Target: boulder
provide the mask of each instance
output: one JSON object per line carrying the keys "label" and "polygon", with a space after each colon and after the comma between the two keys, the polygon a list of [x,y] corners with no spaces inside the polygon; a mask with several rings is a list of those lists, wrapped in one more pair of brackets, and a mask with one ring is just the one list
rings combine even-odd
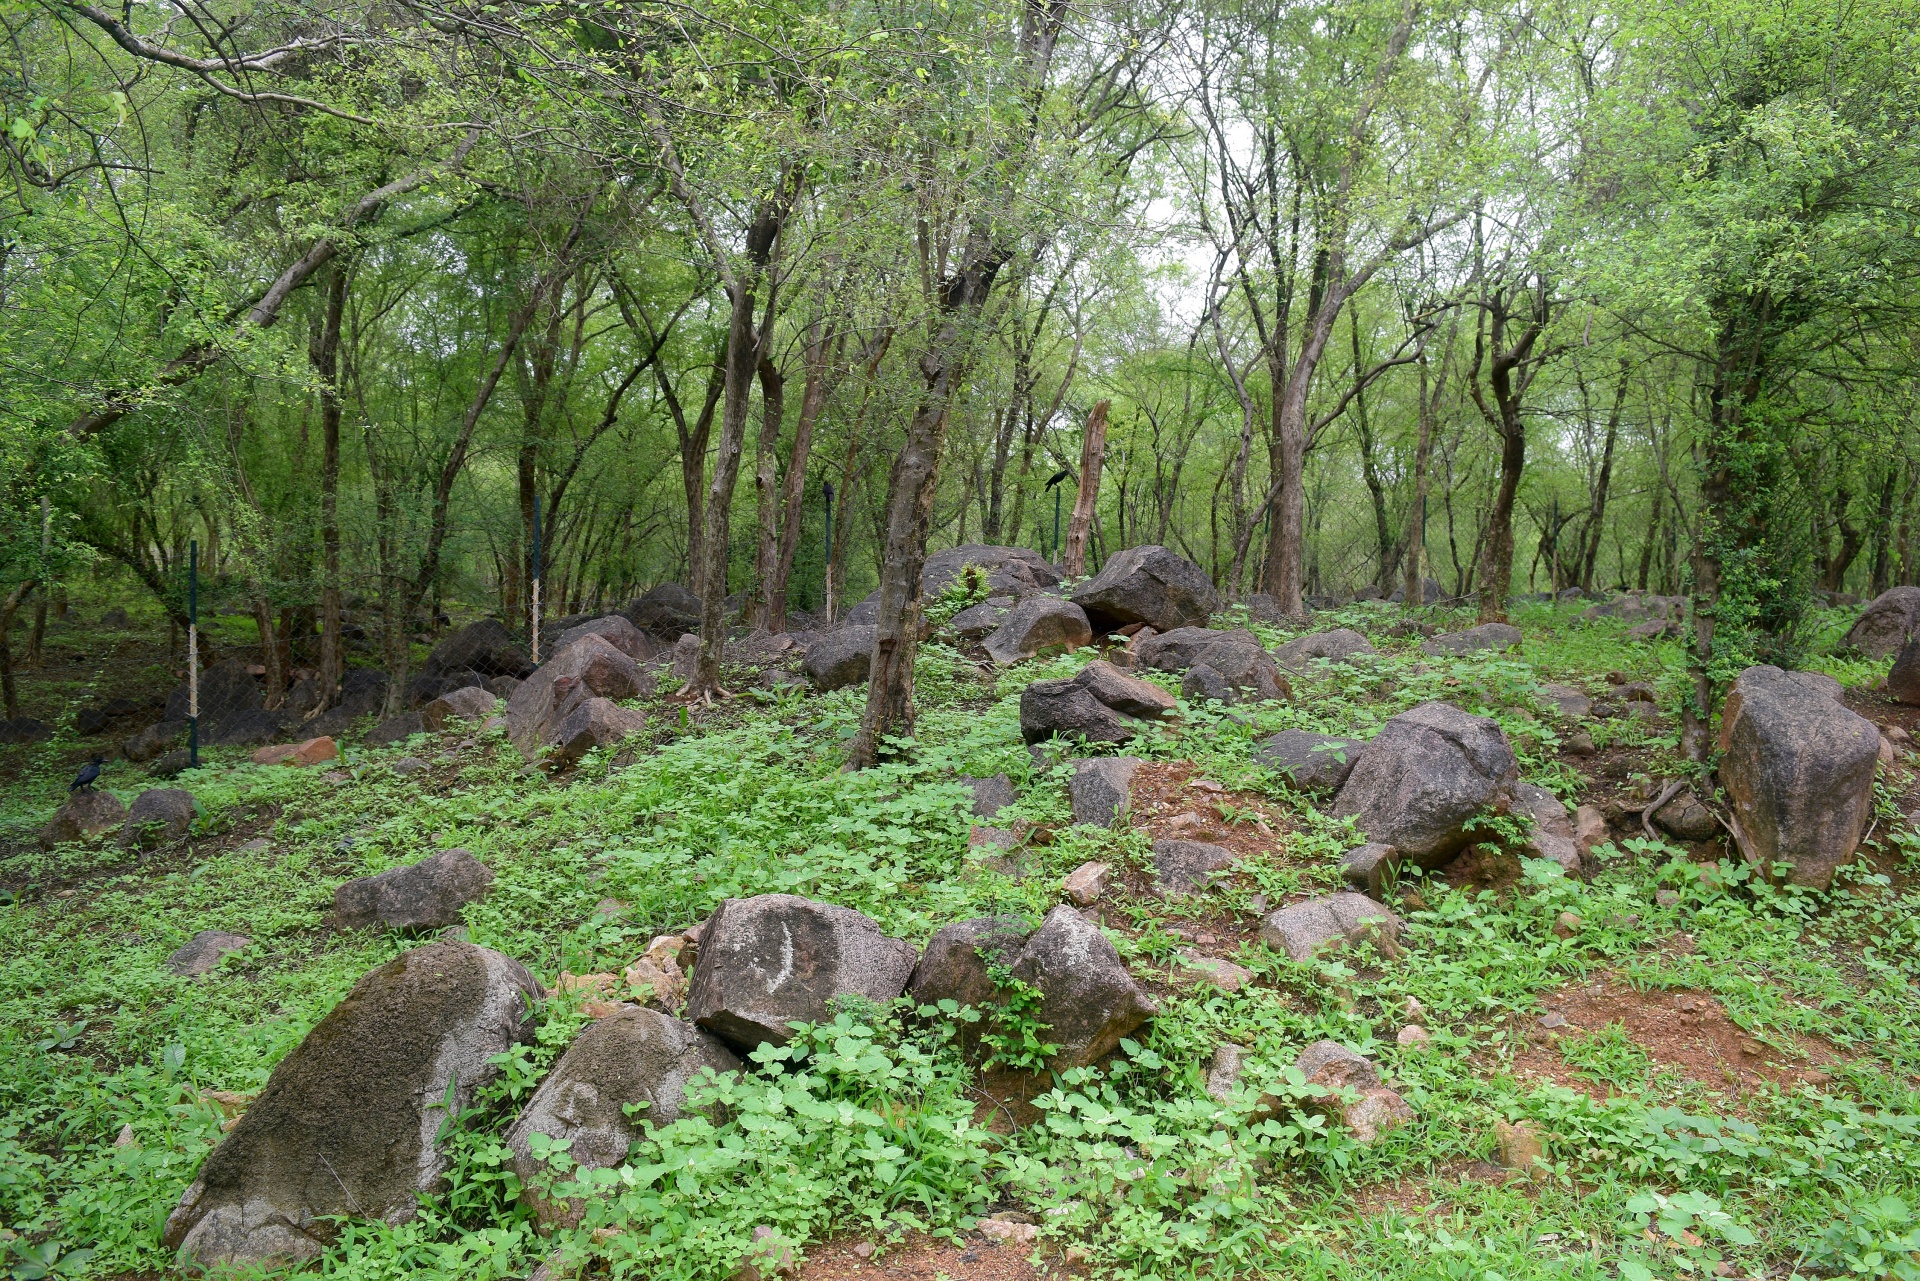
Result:
{"label": "boulder", "polygon": [[1385,906],[1356,892],[1337,892],[1280,909],[1263,918],[1260,938],[1267,947],[1286,953],[1293,961],[1306,962],[1323,949],[1336,948],[1364,939],[1371,940],[1384,955],[1397,955],[1401,920]]}
{"label": "boulder", "polygon": [[[264,707],[264,692],[245,664],[235,659],[227,659],[211,665],[199,673],[198,708],[203,739],[209,729],[242,712],[258,710]],[[165,720],[186,721],[189,717],[189,689],[184,681],[169,694],[164,716]]]}
{"label": "boulder", "polygon": [[1234,642],[1259,647],[1258,638],[1249,630],[1242,628],[1220,630],[1193,625],[1153,634],[1135,642],[1133,649],[1137,663],[1143,667],[1169,672],[1184,672],[1202,659],[1201,655],[1216,644]]}
{"label": "boulder", "polygon": [[251,945],[251,939],[244,935],[218,930],[205,930],[196,934],[193,938],[169,955],[165,964],[173,974],[182,977],[200,977],[215,970],[226,953],[239,951]]}
{"label": "boulder", "polygon": [[1017,799],[1017,793],[1011,780],[1006,774],[1002,773],[985,778],[962,777],[960,781],[970,788],[973,797],[970,813],[974,818],[993,819],[1003,807],[1013,804]]}
{"label": "boulder", "polygon": [[1576,840],[1572,821],[1563,802],[1551,791],[1530,783],[1516,783],[1513,788],[1514,810],[1533,819],[1532,830],[1516,852],[1524,857],[1549,860],[1559,865],[1569,877],[1584,878],[1590,869]]}
{"label": "boulder", "polygon": [[201,740],[202,746],[253,746],[272,742],[283,734],[292,719],[286,712],[258,709],[235,713],[209,727],[202,726]]}
{"label": "boulder", "polygon": [[1376,842],[1372,842],[1345,851],[1341,856],[1340,870],[1343,880],[1357,891],[1375,900],[1381,900],[1396,881],[1401,860],[1398,851],[1392,846]]}
{"label": "boulder", "polygon": [[1895,701],[1908,706],[1920,706],[1920,636],[1916,636],[1902,647],[1896,656],[1888,676],[1886,688],[1888,695]]}
{"label": "boulder", "polygon": [[1389,719],[1356,761],[1334,802],[1334,817],[1353,817],[1370,839],[1395,846],[1411,861],[1425,868],[1440,867],[1474,839],[1467,825],[1480,815],[1504,813],[1511,805],[1518,770],[1513,752],[1496,722],[1471,715],[1445,702],[1423,704]]}
{"label": "boulder", "polygon": [[1717,835],[1720,829],[1712,812],[1691,789],[1681,791],[1653,814],[1653,822],[1669,834],[1685,841],[1707,841]]}
{"label": "boulder", "polygon": [[1072,903],[1080,907],[1090,906],[1101,898],[1109,887],[1111,867],[1108,863],[1089,862],[1080,865],[1063,880],[1063,892]]}
{"label": "boulder", "polygon": [[288,692],[284,707],[299,717],[309,717],[323,709],[326,699],[326,690],[317,676],[307,676],[296,679]]}
{"label": "boulder", "polygon": [[1183,626],[1204,626],[1211,614],[1220,607],[1220,598],[1211,581],[1197,565],[1158,545],[1130,547],[1109,558],[1100,573],[1074,590],[1071,599],[1085,611],[1094,627],[1104,630],[1135,622],[1145,623],[1164,633]]}
{"label": "boulder", "polygon": [[[969,919],[944,926],[930,938],[908,982],[907,991],[917,1006],[929,1006],[947,999],[985,1013],[1001,1005],[1004,999],[990,972],[989,962],[1011,970],[1032,930],[1023,918],[1007,916]],[[982,1033],[989,1030],[980,1023],[955,1023],[956,1040],[963,1054],[971,1061],[982,1059]]]}
{"label": "boulder", "polygon": [[701,620],[701,602],[696,594],[678,583],[665,583],[652,588],[629,604],[625,614],[635,626],[660,638],[672,641],[689,632],[698,632]]}
{"label": "boulder", "polygon": [[563,718],[551,735],[552,750],[548,759],[549,766],[556,770],[568,769],[595,748],[613,744],[644,729],[647,722],[645,714],[635,709],[622,708],[606,698],[592,697],[578,704]]}
{"label": "boulder", "polygon": [[1240,1046],[1223,1042],[1215,1047],[1205,1079],[1205,1092],[1216,1102],[1223,1104],[1231,1102],[1244,1074],[1244,1053]]}
{"label": "boulder", "polygon": [[338,746],[332,737],[322,736],[294,744],[286,744],[262,748],[253,753],[251,759],[254,764],[277,764],[295,767],[304,767],[339,758]]}
{"label": "boulder", "polygon": [[[720,1040],[692,1025],[653,1010],[627,1005],[583,1028],[540,1086],[505,1136],[514,1169],[526,1189],[521,1197],[546,1227],[575,1227],[583,1210],[580,1202],[552,1201],[533,1190],[543,1166],[532,1158],[531,1135],[538,1133],[569,1142],[566,1152],[579,1172],[623,1165],[630,1146],[651,1126],[669,1125],[682,1115],[687,1084],[705,1069],[716,1073],[742,1070],[743,1064]],[[645,1104],[644,1110],[629,1116],[628,1105]],[[559,1176],[570,1182],[577,1174]]]}
{"label": "boulder", "polygon": [[167,752],[150,766],[148,772],[151,777],[163,779],[175,777],[190,767],[191,761],[191,750],[182,746]]}
{"label": "boulder", "polygon": [[494,711],[497,699],[493,693],[478,685],[470,685],[444,694],[424,705],[419,711],[425,730],[437,732],[447,728],[450,721],[457,719],[477,724]]}
{"label": "boulder", "polygon": [[57,844],[91,839],[113,829],[124,827],[128,811],[122,802],[111,793],[89,787],[70,792],[68,798],[41,831],[38,839],[42,849],[49,849]]}
{"label": "boulder", "polygon": [[1155,841],[1152,846],[1156,891],[1165,896],[1180,896],[1204,890],[1213,882],[1217,873],[1231,867],[1236,860],[1232,851],[1220,845],[1204,842],[1174,839]]}
{"label": "boulder", "polygon": [[1279,664],[1299,671],[1309,660],[1322,659],[1332,662],[1345,662],[1358,655],[1373,655],[1375,651],[1368,639],[1357,631],[1345,627],[1299,637],[1279,647],[1274,654]]}
{"label": "boulder", "polygon": [[1846,634],[1841,646],[1873,658],[1883,659],[1899,652],[1920,629],[1920,586],[1894,586],[1868,604]]}
{"label": "boulder", "polygon": [[995,598],[967,608],[954,615],[947,627],[958,640],[975,642],[983,641],[1006,621],[1016,603],[1010,598]]}
{"label": "boulder", "polygon": [[490,678],[482,687],[498,699],[510,699],[512,695],[524,682],[519,678],[504,676],[498,676]]}
{"label": "boulder", "polygon": [[872,653],[878,629],[870,624],[850,624],[814,639],[802,663],[802,670],[815,689],[823,692],[866,682],[869,674]]}
{"label": "boulder", "polygon": [[911,944],[885,936],[876,921],[852,909],[786,894],[769,894],[743,899],[727,898],[706,922],[688,992],[687,1018],[745,1053],[764,1043],[783,1044],[791,1037],[790,1022],[821,1022],[829,1018],[834,997],[853,993],[884,1004],[901,995],[919,957]]}
{"label": "boulder", "polygon": [[1068,651],[1092,644],[1092,634],[1086,613],[1072,602],[1045,595],[1033,595],[1018,603],[998,628],[984,640],[983,647],[996,664],[1005,666],[1046,653]]}
{"label": "boulder", "polygon": [[414,735],[427,732],[421,712],[407,712],[389,718],[381,722],[366,734],[362,741],[369,747],[385,747],[401,742]]}
{"label": "boulder", "polygon": [[568,644],[524,681],[508,701],[506,713],[509,738],[527,761],[533,760],[542,748],[553,742],[555,731],[574,709],[591,698],[620,699],[640,696],[647,687],[635,662],[599,635],[590,633]]}
{"label": "boulder", "polygon": [[1277,701],[1291,698],[1292,691],[1272,657],[1259,645],[1230,640],[1215,643],[1202,652],[1183,680],[1182,694],[1189,699],[1207,699],[1227,703],[1247,701]]}
{"label": "boulder", "polygon": [[1069,784],[1069,797],[1075,823],[1110,828],[1126,826],[1130,811],[1130,783],[1142,762],[1135,758],[1103,757],[1078,761]]}
{"label": "boulder", "polygon": [[455,672],[471,671],[478,674],[477,684],[490,677],[503,675],[524,678],[534,670],[533,662],[500,620],[487,618],[475,622],[447,636],[434,647],[422,668],[422,675],[432,677]]}
{"label": "boulder", "polygon": [[183,789],[156,788],[143,791],[128,809],[123,825],[121,845],[149,847],[180,839],[186,835],[197,812],[192,794]]}
{"label": "boulder", "polygon": [[1363,740],[1294,729],[1279,732],[1258,744],[1253,754],[1254,762],[1287,776],[1295,786],[1307,791],[1335,791],[1345,782],[1360,754],[1368,744]]}
{"label": "boulder", "polygon": [[420,1194],[437,1190],[451,1160],[440,1146],[441,1132],[499,1072],[491,1059],[532,1036],[530,1013],[541,987],[517,961],[463,942],[440,941],[415,949],[363,976],[344,999],[274,1068],[264,1089],[205,1162],[165,1224],[162,1241],[192,1267],[281,1266],[314,1260],[337,1232],[336,1218],[357,1217],[401,1224],[417,1214]]}
{"label": "boulder", "polygon": [[122,746],[122,755],[130,762],[145,763],[156,759],[185,738],[189,725],[185,720],[163,720],[141,730],[127,739]]}
{"label": "boulder", "polygon": [[1627,639],[1638,642],[1650,643],[1661,640],[1678,638],[1682,632],[1682,626],[1679,620],[1654,618],[1631,627],[1626,634]]}
{"label": "boulder", "polygon": [[1145,721],[1165,718],[1178,707],[1175,699],[1155,685],[1126,675],[1106,661],[1094,661],[1073,677],[1032,683],[1022,692],[1020,708],[1021,727],[1025,742],[1033,743],[1057,736],[1079,737],[1089,742],[1121,743],[1129,740],[1144,727]]}
{"label": "boulder", "polygon": [[15,745],[47,741],[53,737],[54,732],[52,727],[34,718],[23,716],[6,720],[0,720],[0,744]]}
{"label": "boulder", "polygon": [[1522,638],[1519,630],[1508,624],[1495,622],[1480,625],[1460,632],[1440,635],[1422,643],[1420,647],[1423,653],[1434,656],[1459,656],[1475,652],[1508,650],[1519,645]]}
{"label": "boulder", "polygon": [[575,625],[561,632],[553,644],[550,652],[557,653],[585,635],[597,635],[638,663],[650,661],[658,654],[659,646],[623,614],[614,613]]}
{"label": "boulder", "polygon": [[438,929],[460,923],[462,907],[485,897],[494,879],[492,872],[465,850],[456,848],[439,853],[415,864],[348,881],[335,889],[334,916],[337,929],[348,930],[376,925],[388,929]]}
{"label": "boulder", "polygon": [[1539,687],[1539,697],[1554,708],[1556,715],[1565,720],[1574,721],[1584,719],[1592,713],[1593,701],[1583,692],[1571,686],[1549,683]]}
{"label": "boulder", "polygon": [[1605,815],[1597,807],[1590,805],[1581,805],[1576,810],[1573,822],[1575,843],[1588,866],[1597,864],[1596,850],[1612,840]]}
{"label": "boulder", "polygon": [[1807,671],[1793,671],[1788,673],[1789,677],[1817,693],[1838,703],[1844,703],[1844,689],[1836,678],[1823,673]]}
{"label": "boulder", "polygon": [[924,562],[921,574],[921,596],[928,601],[938,599],[967,566],[985,571],[988,595],[1019,597],[1055,586],[1061,581],[1059,571],[1038,553],[1026,548],[986,545],[964,545],[931,553]]}
{"label": "boulder", "polygon": [[1812,888],[1826,889],[1836,869],[1851,859],[1872,815],[1874,779],[1881,739],[1874,724],[1770,665],[1744,670],[1729,690],[1721,718],[1719,778],[1731,804],[1734,835],[1746,858],[1772,875]]}
{"label": "boulder", "polygon": [[1369,1146],[1388,1132],[1413,1119],[1412,1109],[1398,1093],[1384,1086],[1373,1063],[1357,1053],[1328,1039],[1309,1046],[1295,1062],[1310,1084],[1320,1086],[1332,1092],[1320,1110],[1345,1125],[1359,1143]]}

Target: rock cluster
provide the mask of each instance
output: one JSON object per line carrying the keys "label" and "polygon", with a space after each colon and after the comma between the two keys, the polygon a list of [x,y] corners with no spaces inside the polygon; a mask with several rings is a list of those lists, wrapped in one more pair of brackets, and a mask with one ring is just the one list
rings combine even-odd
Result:
{"label": "rock cluster", "polygon": [[1031,744],[1057,736],[1077,737],[1092,743],[1127,743],[1150,721],[1166,718],[1175,710],[1176,700],[1157,686],[1125,674],[1106,661],[1094,661],[1074,677],[1034,682],[1021,693],[1020,720],[1024,740]]}

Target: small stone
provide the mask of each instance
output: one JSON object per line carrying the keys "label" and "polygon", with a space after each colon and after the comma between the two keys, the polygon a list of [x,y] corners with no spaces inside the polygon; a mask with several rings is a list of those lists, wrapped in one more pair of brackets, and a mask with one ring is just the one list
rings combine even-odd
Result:
{"label": "small stone", "polygon": [[1425,1028],[1417,1024],[1409,1024],[1401,1029],[1396,1036],[1396,1043],[1405,1050],[1423,1050],[1431,1043],[1431,1035]]}
{"label": "small stone", "polygon": [[1677,906],[1680,901],[1680,895],[1674,890],[1659,890],[1655,896],[1656,906],[1663,908],[1671,908]]}
{"label": "small stone", "polygon": [[1070,901],[1080,907],[1090,906],[1101,898],[1108,888],[1111,869],[1110,864],[1090,862],[1080,866],[1067,876],[1063,888]]}
{"label": "small stone", "polygon": [[427,762],[417,757],[408,756],[397,759],[390,766],[393,772],[405,777],[427,770],[429,766]]}
{"label": "small stone", "polygon": [[997,1244],[1011,1244],[1021,1246],[1032,1246],[1038,1239],[1038,1229],[1036,1225],[1011,1221],[1003,1217],[980,1219],[977,1226],[981,1234]]}
{"label": "small stone", "polygon": [[1541,1027],[1550,1030],[1562,1029],[1568,1026],[1568,1021],[1563,1014],[1556,1011],[1545,1014],[1538,1021]]}
{"label": "small stone", "polygon": [[1563,911],[1558,915],[1552,928],[1555,935],[1563,939],[1570,939],[1576,936],[1582,931],[1584,923],[1579,915],[1571,911]]}
{"label": "small stone", "polygon": [[1409,1021],[1417,1023],[1424,1020],[1426,1012],[1424,1005],[1416,997],[1408,996],[1404,1003],[1404,1011]]}
{"label": "small stone", "polygon": [[250,945],[250,938],[240,934],[217,930],[207,930],[200,933],[168,957],[167,966],[175,974],[182,977],[198,977],[213,971],[227,953],[241,950]]}
{"label": "small stone", "polygon": [[1193,977],[1229,994],[1238,992],[1255,978],[1253,973],[1231,962],[1190,952],[1181,952],[1177,958],[1179,966]]}
{"label": "small stone", "polygon": [[1497,1120],[1494,1126],[1497,1146],[1498,1162],[1504,1169],[1529,1170],[1544,1157],[1543,1147],[1526,1123],[1513,1123]]}
{"label": "small stone", "polygon": [[866,1241],[856,1242],[852,1247],[852,1253],[864,1260],[870,1258],[873,1253],[873,1246]]}
{"label": "small stone", "polygon": [[1226,1103],[1242,1079],[1244,1068],[1244,1057],[1242,1049],[1236,1045],[1225,1043],[1216,1046],[1206,1077],[1206,1093],[1217,1102]]}
{"label": "small stone", "polygon": [[112,1144],[115,1149],[137,1148],[139,1145],[131,1123],[124,1124]]}
{"label": "small stone", "polygon": [[794,1245],[772,1227],[760,1224],[753,1229],[753,1242],[732,1274],[731,1281],[771,1281],[776,1277],[789,1277],[798,1274],[799,1264]]}

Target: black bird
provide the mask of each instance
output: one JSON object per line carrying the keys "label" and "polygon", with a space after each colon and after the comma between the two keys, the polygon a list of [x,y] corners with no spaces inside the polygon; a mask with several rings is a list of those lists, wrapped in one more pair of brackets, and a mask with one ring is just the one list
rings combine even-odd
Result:
{"label": "black bird", "polygon": [[101,756],[96,756],[82,768],[69,788],[70,793],[82,789],[91,790],[93,784],[100,774],[105,758]]}

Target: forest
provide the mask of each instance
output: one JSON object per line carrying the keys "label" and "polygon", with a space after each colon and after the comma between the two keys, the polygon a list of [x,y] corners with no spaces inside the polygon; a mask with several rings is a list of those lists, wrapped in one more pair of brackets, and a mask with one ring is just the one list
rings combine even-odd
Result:
{"label": "forest", "polygon": [[758,5],[729,0],[0,0],[0,1277],[319,1274],[362,1279],[1255,1277],[1920,1277],[1920,70],[1914,8],[1887,0],[916,0]]}

